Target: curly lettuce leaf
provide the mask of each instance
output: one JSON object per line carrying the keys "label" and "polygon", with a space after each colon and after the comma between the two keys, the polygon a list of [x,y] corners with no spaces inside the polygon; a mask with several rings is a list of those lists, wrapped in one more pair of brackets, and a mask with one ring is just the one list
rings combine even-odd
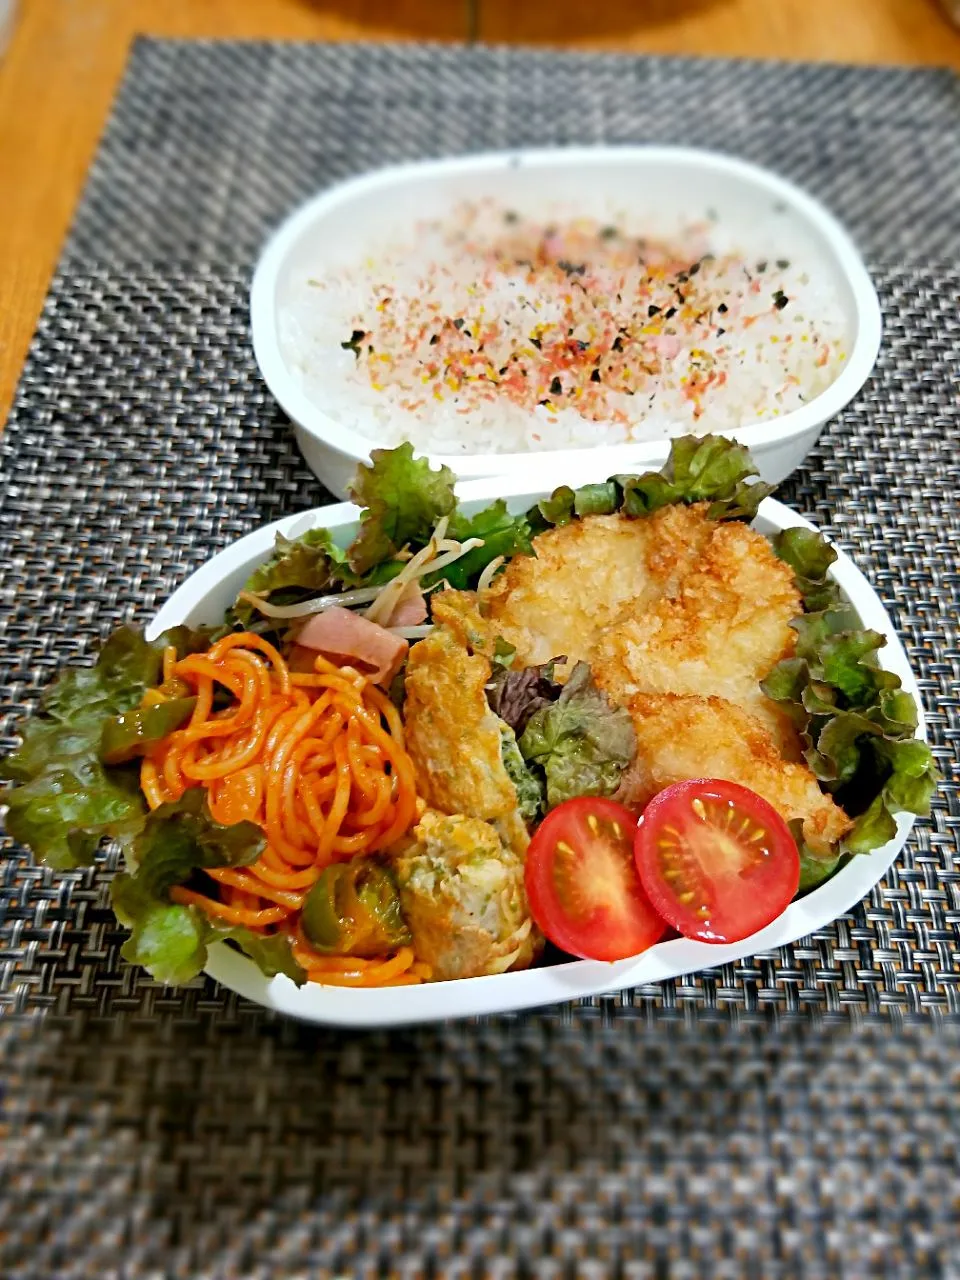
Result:
{"label": "curly lettuce leaf", "polygon": [[879,650],[886,645],[886,638],[879,632],[859,628],[859,620],[848,608],[802,615],[791,623],[797,634],[796,657],[804,661],[812,679],[836,690],[843,698],[846,706],[867,708],[877,703],[883,691],[900,689],[900,678],[880,666]]}
{"label": "curly lettuce leaf", "polygon": [[913,739],[919,724],[919,716],[916,702],[912,695],[898,687],[881,690],[878,701],[865,713],[881,730],[883,734],[898,739]]}
{"label": "curly lettuce leaf", "polygon": [[629,711],[620,707],[613,707],[606,697],[593,683],[589,666],[579,661],[555,702],[536,711],[529,721],[519,740],[520,751],[525,761],[542,769],[545,777],[547,808],[551,809],[565,800],[583,795],[604,796],[612,794],[618,787],[622,773],[635,754],[636,739]]}
{"label": "curly lettuce leaf", "polygon": [[147,641],[142,631],[125,624],[108,637],[92,667],[66,668],[41,696],[40,707],[44,716],[63,725],[75,724],[82,716],[110,716],[122,713],[138,705],[144,691],[160,683],[164,648],[173,645],[181,657],[207,648],[210,642],[210,630],[175,627],[152,641]]}
{"label": "curly lettuce leaf", "polygon": [[382,562],[395,556],[405,547],[416,548],[427,544],[439,519],[452,513],[456,504],[453,472],[445,466],[436,471],[431,468],[428,459],[415,458],[412,443],[405,442],[396,448],[372,450],[370,465],[361,465],[349,491],[351,499],[362,508],[359,531],[347,551],[347,562],[354,573],[363,574]]}
{"label": "curly lettuce leaf", "polygon": [[126,865],[150,894],[160,897],[174,885],[184,883],[196,869],[245,866],[256,861],[266,844],[261,828],[247,821],[224,825],[215,821],[209,812],[206,790],[200,786],[188,789],[177,801],[162,805],[148,814],[141,829],[126,852]]}
{"label": "curly lettuce leaf", "polygon": [[189,981],[201,972],[206,961],[207,920],[196,907],[177,904],[153,895],[138,880],[126,873],[119,873],[111,884],[111,900],[114,912],[122,926],[131,931],[121,950],[122,957],[132,964],[142,966],[158,981],[167,985],[180,985]]}
{"label": "curly lettuce leaf", "polygon": [[760,687],[788,714],[800,733],[805,759],[820,783],[855,821],[844,841],[827,856],[801,848],[801,889],[809,888],[828,877],[846,854],[864,853],[881,846],[896,835],[895,813],[904,811],[927,817],[939,775],[929,746],[915,738],[919,717],[914,697],[902,688],[899,676],[880,667],[879,651],[887,641],[880,633],[861,627],[857,614],[828,589],[827,574],[836,555],[820,536],[804,530],[786,532],[801,535],[779,543],[778,552],[792,566],[804,598],[833,601],[829,607],[800,616],[791,623],[797,634],[796,655],[777,664]]}
{"label": "curly lettuce leaf", "polygon": [[111,902],[120,923],[132,932],[121,950],[124,958],[147,969],[156,980],[172,986],[185,983],[202,971],[211,943],[231,940],[256,962],[268,977],[282,971],[298,982],[306,979],[291,953],[289,939],[282,935],[263,936],[244,928],[217,924],[196,907],[170,901],[170,888],[188,881],[198,870],[249,865],[258,858],[265,844],[260,828],[246,821],[225,827],[211,818],[204,789],[191,788],[175,803],[161,806],[148,815],[127,856],[128,870],[114,877]]}
{"label": "curly lettuce leaf", "polygon": [[323,590],[334,581],[338,567],[345,562],[345,553],[337,546],[328,530],[322,528],[308,530],[295,539],[289,539],[279,532],[276,536],[274,550],[270,558],[251,575],[246,584],[246,589],[255,594],[266,595],[285,588],[294,588],[313,593]]}
{"label": "curly lettuce leaf", "polygon": [[819,532],[789,528],[772,540],[777,553],[792,569],[808,612],[793,621],[797,637],[795,656],[778,664],[761,686],[789,715],[801,734],[806,761],[822,785],[856,821],[844,841],[825,857],[801,846],[801,890],[808,889],[830,876],[845,855],[868,852],[894,838],[897,828],[895,813],[904,811],[927,817],[939,775],[929,747],[914,738],[920,718],[914,698],[902,688],[900,678],[880,666],[879,651],[886,642],[882,634],[863,628],[855,611],[843,604],[838,587],[829,574],[837,554]]}
{"label": "curly lettuce leaf", "polygon": [[[902,811],[925,817],[929,817],[933,795],[941,777],[928,744],[913,738],[894,739],[885,737],[874,739],[870,744],[875,771],[885,778],[879,799],[891,814]],[[853,851],[860,852],[857,846],[864,839],[856,825],[852,836],[847,839],[847,846]]]}
{"label": "curly lettuce leaf", "polygon": [[776,555],[791,567],[806,610],[812,612],[838,608],[841,602],[839,586],[830,575],[830,569],[837,558],[837,553],[820,532],[799,527],[782,530],[773,537],[772,544]]}
{"label": "curly lettuce leaf", "polygon": [[807,764],[820,782],[834,784],[834,788],[851,781],[857,775],[861,762],[863,737],[880,733],[879,728],[865,716],[855,711],[836,711],[826,722],[816,735],[816,743],[806,748],[804,754]]}
{"label": "curly lettuce leaf", "polygon": [[853,853],[867,853],[876,848],[881,847],[895,837],[897,830],[896,820],[882,791],[871,802],[867,809],[857,817],[853,829],[844,840],[843,847]]}
{"label": "curly lettuce leaf", "polygon": [[[92,864],[101,841],[110,837],[125,846],[141,828],[145,812],[137,768],[107,769],[97,759],[100,721],[85,724],[85,735],[75,733],[60,742],[52,734],[49,762],[32,779],[0,792],[0,803],[7,804],[6,829],[13,839],[30,849],[36,859],[59,872]],[[79,748],[68,753],[70,745]]]}
{"label": "curly lettuce leaf", "polygon": [[514,670],[503,664],[495,664],[490,678],[485,687],[488,702],[491,708],[518,736],[522,735],[532,716],[541,709],[557,701],[564,687],[553,678],[555,664],[566,660],[563,655],[551,662]]}
{"label": "curly lettuce leaf", "polygon": [[30,848],[37,860],[60,871],[91,864],[103,838],[114,838],[127,850],[143,827],[147,811],[140,789],[136,766],[107,767],[100,759],[101,736],[106,723],[137,708],[146,690],[161,680],[163,650],[172,643],[180,656],[207,647],[209,633],[177,627],[149,643],[138,630],[125,625],[110,635],[93,667],[66,669],[41,698],[39,711],[17,726],[23,744],[0,763],[0,778],[16,784],[0,792],[0,803],[8,804],[7,829],[13,838]]}
{"label": "curly lettuce leaf", "polygon": [[125,961],[145,968],[157,982],[172,986],[183,985],[199,975],[207,963],[209,947],[219,941],[231,942],[256,963],[268,979],[282,972],[300,986],[306,981],[306,974],[294,958],[288,937],[284,934],[262,935],[242,927],[220,927],[209,920],[199,908],[170,902],[141,893],[136,879],[121,874],[115,878],[112,887],[112,903],[118,921],[132,932],[120,950]]}
{"label": "curly lettuce leaf", "polygon": [[[260,596],[277,605],[294,604],[324,592],[340,589],[342,572],[346,564],[346,553],[337,546],[328,529],[309,529],[293,540],[280,533],[276,535],[274,550],[268,560],[253,572],[244,585],[244,591]],[[255,611],[250,602],[241,599],[235,603],[230,619],[245,628],[254,619]]]}
{"label": "curly lettuce leaf", "polygon": [[536,533],[552,525],[563,525],[577,517],[621,511],[627,516],[641,518],[673,503],[709,502],[709,516],[714,519],[754,519],[761,501],[771,493],[774,487],[756,479],[759,474],[747,448],[725,437],[688,435],[674,440],[666,463],[660,471],[635,476],[621,475],[576,489],[564,485],[536,505],[528,515]]}
{"label": "curly lettuce leaf", "polygon": [[883,779],[879,794],[874,794],[866,808],[857,815],[854,827],[844,841],[844,848],[852,853],[868,852],[892,839],[896,833],[895,813],[906,812],[922,817],[929,816],[933,797],[940,777],[928,744],[912,738],[892,739],[888,737],[874,737],[868,745],[869,757],[866,766],[872,778]]}
{"label": "curly lettuce leaf", "polygon": [[709,516],[714,519],[754,519],[760,502],[772,492],[775,486],[756,480],[759,473],[748,450],[743,446],[724,437],[708,435],[701,437],[690,435],[674,439],[667,462],[662,470],[637,477],[617,477],[624,491],[623,508],[627,515],[644,516],[672,503],[709,502]]}

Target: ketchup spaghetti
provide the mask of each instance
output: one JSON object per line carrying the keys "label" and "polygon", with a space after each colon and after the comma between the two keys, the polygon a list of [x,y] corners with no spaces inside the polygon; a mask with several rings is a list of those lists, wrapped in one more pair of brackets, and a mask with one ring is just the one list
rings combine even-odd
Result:
{"label": "ketchup spaghetti", "polygon": [[[387,696],[359,671],[313,654],[313,670],[292,671],[276,648],[265,639],[248,631],[223,636],[207,652],[178,659],[172,648],[163,655],[163,682],[197,697],[189,722],[165,737],[141,763],[140,784],[151,810],[178,799],[189,787],[204,786],[212,818],[226,826],[245,820],[261,827],[267,843],[257,862],[245,867],[208,869],[210,892],[176,885],[171,891],[172,901],[196,906],[220,923],[290,933],[294,955],[311,980],[356,987],[420,982],[430,974],[407,945],[376,959],[326,955],[314,949],[299,928],[299,914],[309,891],[328,864],[375,853],[393,845],[416,821],[417,803],[413,765],[405,749],[402,718]],[[165,699],[162,690],[150,690],[143,701],[147,706]],[[230,704],[218,710],[225,690]]]}

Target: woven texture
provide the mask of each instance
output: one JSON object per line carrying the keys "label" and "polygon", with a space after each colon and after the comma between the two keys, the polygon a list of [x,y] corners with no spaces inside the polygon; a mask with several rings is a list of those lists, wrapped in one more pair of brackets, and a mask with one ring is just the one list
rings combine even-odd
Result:
{"label": "woven texture", "polygon": [[512,1019],[378,1036],[341,1035],[284,1025],[204,980],[170,993],[118,959],[122,936],[106,904],[111,854],[94,870],[55,879],[7,842],[0,870],[0,1032],[0,1276],[315,1276],[784,1277],[960,1277],[957,1230],[958,1033],[938,1016],[960,1013],[960,870],[958,864],[960,437],[960,215],[949,183],[958,170],[955,81],[945,74],[447,50],[143,44],[138,45],[31,351],[12,417],[0,441],[0,751],[12,745],[13,724],[64,658],[85,656],[120,619],[146,620],[174,586],[215,551],[269,519],[325,501],[253,364],[246,313],[249,266],[268,226],[320,183],[402,157],[532,142],[673,140],[721,146],[778,167],[824,195],[867,246],[884,309],[885,346],[871,382],[778,496],[826,527],[872,580],[897,625],[920,681],[944,786],[887,880],[850,914],[800,944],[692,978]]}
{"label": "woven texture", "polygon": [[960,215],[954,183],[960,168],[960,88],[952,73],[861,69],[843,67],[522,53],[493,49],[363,46],[225,46],[171,43],[142,45],[130,67],[76,224],[71,246],[78,258],[190,263],[209,262],[251,263],[268,229],[320,186],[384,164],[454,153],[533,145],[668,143],[715,147],[773,167],[821,196],[855,231],[868,254],[894,261],[955,260],[960,254]]}

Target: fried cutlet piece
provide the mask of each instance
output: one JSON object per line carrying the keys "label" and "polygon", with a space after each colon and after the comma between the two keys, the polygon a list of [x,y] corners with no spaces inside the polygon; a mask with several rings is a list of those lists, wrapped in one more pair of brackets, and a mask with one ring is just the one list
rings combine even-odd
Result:
{"label": "fried cutlet piece", "polygon": [[561,680],[577,660],[591,661],[596,642],[628,603],[637,612],[651,607],[661,596],[675,594],[682,580],[697,562],[716,524],[708,519],[706,503],[694,506],[670,505],[650,517],[636,520],[620,515],[589,516],[541,533],[533,541],[536,557],[516,556],[479,599],[488,634],[499,635],[516,647],[518,665],[535,665],[565,654],[569,663],[557,673]]}
{"label": "fried cutlet piece", "polygon": [[739,783],[766,799],[788,821],[802,818],[804,838],[813,850],[824,852],[850,829],[852,823],[831,797],[822,792],[814,775],[805,765],[785,761],[766,727],[740,707],[718,697],[685,696],[667,693],[637,693],[628,702],[637,738],[637,755],[625,774],[616,798],[633,807],[642,807],[657,793],[673,783],[696,778],[715,778]]}
{"label": "fried cutlet piece", "polygon": [[792,570],[776,556],[767,538],[738,522],[715,525],[697,566],[684,577],[674,598],[663,597],[649,606],[640,601],[628,604],[598,644],[593,669],[598,684],[616,701],[625,702],[638,691],[720,697],[734,703],[759,718],[793,759],[799,756],[795,733],[774,703],[761,692],[759,684],[777,662],[793,653],[796,635],[789,623],[802,609]]}
{"label": "fried cutlet piece", "polygon": [[418,793],[433,808],[449,814],[460,814],[484,820],[509,819],[517,809],[517,792],[501,759],[501,721],[489,707],[484,687],[492,672],[488,660],[479,654],[470,654],[449,630],[440,626],[410,649],[405,682],[406,695],[404,709],[405,742],[416,771]]}

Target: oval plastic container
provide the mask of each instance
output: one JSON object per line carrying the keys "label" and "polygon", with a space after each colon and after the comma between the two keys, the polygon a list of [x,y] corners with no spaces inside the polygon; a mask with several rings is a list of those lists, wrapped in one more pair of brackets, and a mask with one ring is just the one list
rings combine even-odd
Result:
{"label": "oval plastic container", "polygon": [[[721,154],[670,147],[599,147],[495,153],[387,168],[341,184],[312,199],[283,224],[268,243],[256,269],[251,292],[251,319],[255,354],[266,383],[292,421],[299,447],[311,468],[333,493],[342,497],[357,465],[379,442],[372,421],[369,433],[348,429],[323,411],[308,395],[284,354],[279,327],[295,281],[336,269],[425,219],[442,216],[463,201],[489,198],[530,215],[557,205],[589,215],[615,202],[653,232],[668,235],[692,219],[714,215],[716,233],[731,250],[776,244],[776,252],[801,258],[836,285],[848,332],[848,357],[836,381],[808,404],[773,421],[724,432],[748,445],[764,479],[777,483],[799,465],[827,423],[858,393],[876,361],[882,322],[875,290],[851,238],[821,204],[789,182],[753,164]],[[587,480],[661,466],[670,444],[666,441],[543,452],[429,455],[433,464],[446,463],[463,479],[500,475],[510,480],[523,479],[547,466]]]}
{"label": "oval plastic container", "polygon": [[[260,1004],[305,1021],[355,1027],[374,1027],[513,1011],[679,977],[789,944],[823,927],[861,901],[882,878],[905,843],[915,819],[900,814],[896,838],[868,854],[854,857],[823,885],[793,903],[767,928],[740,942],[718,946],[681,938],[660,942],[638,956],[613,963],[580,960],[516,973],[386,989],[348,989],[309,983],[299,988],[285,975],[268,981],[251,961],[223,943],[211,948],[206,972],[225,986]],[[277,531],[294,538],[310,528],[327,526],[344,546],[356,533],[358,509],[342,503],[286,518],[253,532],[216,555],[181,586],[159,612],[149,631],[153,635],[180,623],[197,624],[219,620],[253,569],[270,555]],[[882,652],[883,666],[897,673],[920,707],[919,690],[891,621],[875,592],[848,556],[839,551],[832,573],[865,626],[881,632],[888,641]],[[468,515],[502,496],[513,511],[524,510],[551,491],[484,479],[459,486],[463,512]],[[763,503],[754,526],[768,535],[785,527],[813,525],[783,505],[769,499]],[[922,714],[917,736],[925,735]]]}

